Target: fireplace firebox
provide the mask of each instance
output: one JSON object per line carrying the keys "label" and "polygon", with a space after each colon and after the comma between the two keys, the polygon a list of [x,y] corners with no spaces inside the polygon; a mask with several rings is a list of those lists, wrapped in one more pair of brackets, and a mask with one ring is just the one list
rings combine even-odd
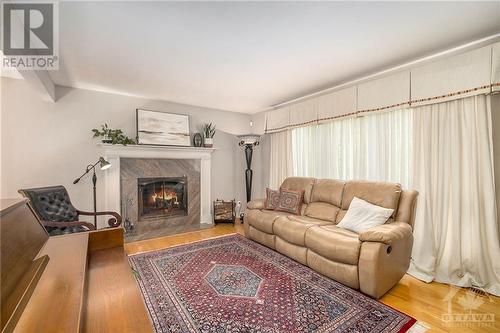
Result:
{"label": "fireplace firebox", "polygon": [[188,196],[187,177],[182,177],[145,178],[138,178],[138,194],[139,222],[141,219],[164,218],[188,215]]}

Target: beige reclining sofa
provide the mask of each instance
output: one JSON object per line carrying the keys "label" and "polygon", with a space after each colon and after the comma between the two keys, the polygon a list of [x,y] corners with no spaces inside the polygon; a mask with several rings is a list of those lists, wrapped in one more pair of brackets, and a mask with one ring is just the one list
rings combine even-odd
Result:
{"label": "beige reclining sofa", "polygon": [[[245,236],[279,252],[299,262],[332,279],[375,298],[379,298],[389,290],[402,278],[409,266],[413,240],[412,229],[416,200],[418,192],[413,190],[401,190],[401,184],[367,181],[318,180],[313,178],[291,177],[284,181],[280,188],[304,191],[304,203],[301,210],[301,215],[293,215],[289,213],[264,209],[264,200],[253,200],[248,203],[244,219]],[[354,196],[379,206],[394,209],[394,213],[385,224],[364,231],[359,234],[336,226],[346,213]]]}

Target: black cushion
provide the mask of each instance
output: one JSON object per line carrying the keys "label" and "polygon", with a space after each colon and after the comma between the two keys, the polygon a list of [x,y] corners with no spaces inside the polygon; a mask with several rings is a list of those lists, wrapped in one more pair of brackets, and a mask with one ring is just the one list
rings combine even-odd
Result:
{"label": "black cushion", "polygon": [[53,222],[72,222],[78,220],[78,214],[76,209],[72,204],[66,189],[62,186],[53,186],[51,187],[38,188],[21,190],[20,192],[29,198],[33,207],[42,220]]}
{"label": "black cushion", "polygon": [[54,236],[67,234],[81,232],[87,231],[88,230],[81,226],[71,226],[73,227],[56,228],[50,227],[46,227],[47,231],[48,232],[50,236]]}

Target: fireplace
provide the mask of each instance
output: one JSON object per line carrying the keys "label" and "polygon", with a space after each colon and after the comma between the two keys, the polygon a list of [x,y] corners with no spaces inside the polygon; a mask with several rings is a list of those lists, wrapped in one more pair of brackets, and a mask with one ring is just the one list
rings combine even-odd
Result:
{"label": "fireplace", "polygon": [[182,177],[143,178],[138,178],[138,220],[163,217],[164,218],[188,215],[188,188],[187,177]]}

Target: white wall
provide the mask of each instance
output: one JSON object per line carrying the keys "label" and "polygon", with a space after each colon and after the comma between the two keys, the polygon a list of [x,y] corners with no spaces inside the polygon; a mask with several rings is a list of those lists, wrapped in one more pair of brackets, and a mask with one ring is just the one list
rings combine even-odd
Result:
{"label": "white wall", "polygon": [[[43,101],[25,81],[6,78],[1,78],[1,180],[1,198],[18,197],[17,189],[62,184],[67,188],[73,202],[77,208],[84,210],[92,210],[91,180],[89,176],[74,186],[71,182],[82,173],[87,165],[96,161],[102,153],[96,144],[100,141],[92,138],[91,130],[106,122],[111,128],[121,128],[129,137],[135,137],[135,108],[142,108],[190,115],[191,132],[199,132],[202,124],[210,121],[217,125],[218,131],[214,139],[214,145],[218,150],[213,154],[212,167],[212,198],[235,199],[245,202],[244,168],[244,154],[235,135],[249,132],[250,115],[178,104],[86,90],[58,87],[57,92],[58,99],[56,103]],[[98,172],[98,209],[103,209],[103,173]]]}

